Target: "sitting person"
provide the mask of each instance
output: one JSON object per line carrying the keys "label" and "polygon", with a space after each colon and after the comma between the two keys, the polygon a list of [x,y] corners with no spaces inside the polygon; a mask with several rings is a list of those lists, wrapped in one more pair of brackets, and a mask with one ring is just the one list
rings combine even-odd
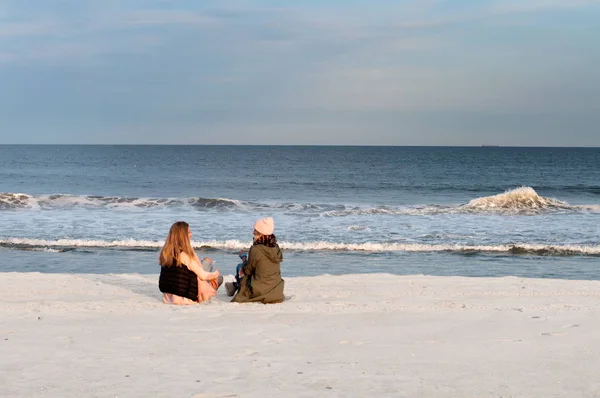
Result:
{"label": "sitting person", "polygon": [[[204,271],[209,272],[214,272],[214,265],[215,261],[212,259],[208,257],[204,257],[201,262],[202,267]],[[208,281],[215,290],[219,290],[217,289],[222,285],[223,281],[223,276],[219,275],[217,279],[215,279]],[[197,255],[196,258],[198,258]]]}
{"label": "sitting person", "polygon": [[239,257],[243,261],[236,266],[235,281],[233,282],[226,282],[225,285],[226,291],[228,296],[233,296],[240,286],[241,280],[244,275],[242,269],[247,263],[247,253],[243,250],[239,252]]}
{"label": "sitting person", "polygon": [[273,218],[269,217],[258,220],[254,225],[253,240],[253,245],[249,250],[247,263],[240,268],[243,276],[239,283],[239,289],[232,302],[244,303],[249,302],[258,302],[266,304],[275,303],[280,303],[284,301],[284,281],[281,277],[280,264],[283,259],[282,253],[278,245],[274,233],[274,222]]}
{"label": "sitting person", "polygon": [[208,272],[202,267],[212,267],[212,260],[208,258],[203,259],[203,265],[192,247],[190,239],[192,235],[188,224],[180,220],[172,225],[159,257],[159,262],[161,269],[159,280],[159,288],[163,295],[163,303],[182,305],[193,304],[209,300],[214,296],[221,280],[218,269],[214,272]]}

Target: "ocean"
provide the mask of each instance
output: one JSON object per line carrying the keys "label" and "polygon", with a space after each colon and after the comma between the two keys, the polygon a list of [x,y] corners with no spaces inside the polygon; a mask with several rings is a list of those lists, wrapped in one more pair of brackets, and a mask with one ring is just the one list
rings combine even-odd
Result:
{"label": "ocean", "polygon": [[478,276],[509,276],[600,280],[600,148],[420,147],[262,146],[56,146],[4,145],[0,147],[0,272],[101,273],[158,274],[157,254],[173,221],[184,220],[192,226],[193,242],[200,256],[211,256],[223,274],[231,274],[238,262],[237,251],[250,247],[253,221],[269,215],[275,218],[275,232],[285,253],[281,269],[284,276],[314,276],[326,274],[375,273]]}

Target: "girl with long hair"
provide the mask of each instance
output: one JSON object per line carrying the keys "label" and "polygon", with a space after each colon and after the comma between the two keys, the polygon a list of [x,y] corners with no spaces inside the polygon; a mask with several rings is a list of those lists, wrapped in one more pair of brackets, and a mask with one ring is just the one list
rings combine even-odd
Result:
{"label": "girl with long hair", "polygon": [[191,239],[192,233],[187,222],[179,221],[171,226],[168,236],[160,253],[159,262],[161,269],[159,280],[159,288],[163,295],[163,303],[183,305],[193,304],[208,300],[216,295],[220,275],[218,269],[214,272],[208,272],[204,269],[200,260],[191,245]]}

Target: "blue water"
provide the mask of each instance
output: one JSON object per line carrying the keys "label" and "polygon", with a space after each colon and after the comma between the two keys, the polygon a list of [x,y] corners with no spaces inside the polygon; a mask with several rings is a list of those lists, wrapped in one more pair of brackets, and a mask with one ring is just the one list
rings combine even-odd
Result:
{"label": "blue water", "polygon": [[405,147],[153,146],[0,146],[0,271],[81,272],[125,272],[158,273],[156,255],[172,222],[183,219],[191,224],[197,249],[214,258],[225,273],[236,264],[236,252],[250,244],[253,220],[268,215],[275,217],[276,233],[285,251],[283,274],[291,276],[366,272],[482,276],[510,275],[600,280],[600,148]]}

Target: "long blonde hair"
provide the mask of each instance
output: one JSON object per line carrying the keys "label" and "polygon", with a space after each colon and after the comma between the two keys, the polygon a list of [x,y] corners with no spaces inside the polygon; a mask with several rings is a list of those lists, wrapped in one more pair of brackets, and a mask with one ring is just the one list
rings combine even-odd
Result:
{"label": "long blonde hair", "polygon": [[187,254],[190,258],[193,258],[194,252],[189,237],[189,224],[182,221],[177,221],[171,227],[168,236],[162,249],[159,258],[159,264],[162,266],[170,266],[174,265],[179,267],[183,266],[180,260],[180,254],[183,252]]}

